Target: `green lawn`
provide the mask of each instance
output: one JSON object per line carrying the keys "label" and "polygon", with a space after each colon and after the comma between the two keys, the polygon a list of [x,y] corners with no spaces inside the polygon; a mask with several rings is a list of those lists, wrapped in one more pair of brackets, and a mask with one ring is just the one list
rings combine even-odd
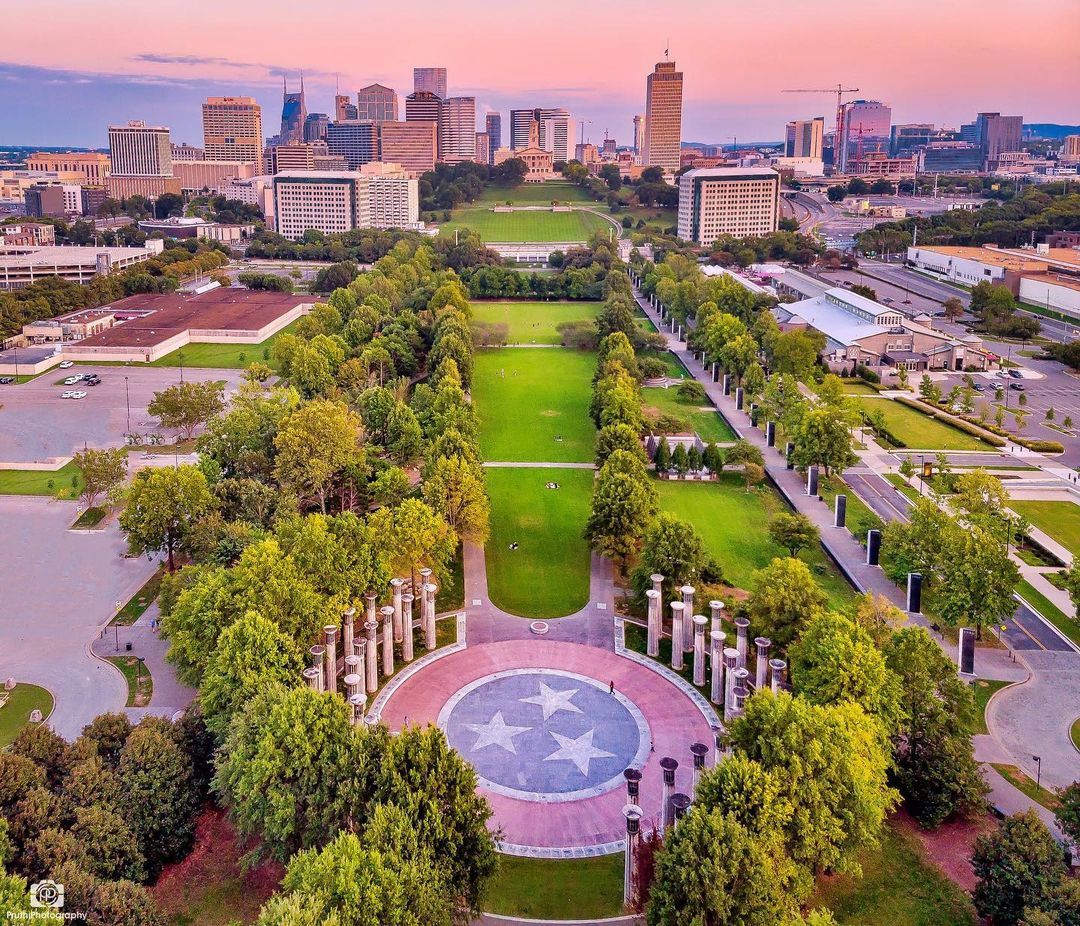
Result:
{"label": "green lawn", "polygon": [[452,235],[455,230],[467,228],[478,233],[483,240],[501,242],[585,242],[597,231],[606,231],[613,226],[602,217],[587,211],[577,210],[567,212],[533,211],[495,212],[487,206],[457,209],[451,221],[440,224],[440,234]]}
{"label": "green lawn", "polygon": [[65,498],[76,498],[82,492],[83,482],[79,469],[72,461],[57,470],[52,471],[34,470],[0,470],[0,495],[44,495]]}
{"label": "green lawn", "polygon": [[859,405],[865,411],[879,411],[883,414],[888,430],[908,448],[924,450],[991,450],[990,445],[941,421],[900,403],[884,398],[859,398]]}
{"label": "green lawn", "polygon": [[1021,580],[1016,587],[1016,591],[1023,599],[1066,636],[1075,643],[1080,644],[1080,620],[1074,617],[1069,617],[1026,580]]}
{"label": "green lawn", "polygon": [[858,858],[864,872],[861,879],[842,874],[821,879],[808,905],[828,907],[842,926],[974,926],[976,919],[970,900],[963,890],[948,880],[927,858],[916,837],[891,825],[884,828],[880,848],[863,851]]}
{"label": "green lawn", "polygon": [[[752,584],[752,573],[768,564],[773,558],[787,556],[786,552],[772,542],[767,533],[768,522],[774,515],[787,510],[779,495],[764,485],[746,494],[740,474],[726,473],[716,482],[693,482],[657,481],[661,508],[693,524],[720,565],[727,583],[749,590]],[[843,607],[856,593],[839,573],[820,547],[802,551],[800,558],[807,562],[828,596],[832,607]]]}
{"label": "green lawn", "polygon": [[473,300],[471,304],[474,320],[483,323],[508,325],[508,343],[561,344],[561,338],[556,326],[565,322],[590,321],[596,318],[603,304],[599,302],[547,302],[491,301]]}
{"label": "green lawn", "polygon": [[[571,614],[585,606],[589,596],[590,552],[582,534],[588,516],[594,473],[589,470],[530,468],[486,468],[485,472],[491,503],[491,535],[486,547],[486,563],[490,597],[493,603],[506,611],[528,618],[553,618]],[[559,483],[560,489],[546,489],[548,482]],[[516,542],[518,549],[509,549]]]}
{"label": "green lawn", "polygon": [[549,204],[553,201],[593,203],[591,196],[581,187],[567,181],[546,181],[539,183],[524,183],[514,188],[502,187],[494,184],[486,186],[482,194],[470,205],[481,206],[502,205],[509,202],[515,205],[534,205]]}
{"label": "green lawn", "polygon": [[726,442],[736,440],[737,436],[720,414],[707,399],[703,405],[682,402],[677,395],[677,387],[665,388],[643,388],[642,395],[646,410],[655,409],[661,414],[686,420],[705,442]]}
{"label": "green lawn", "polygon": [[149,669],[144,665],[140,666],[138,657],[125,655],[107,657],[108,661],[117,667],[124,676],[128,687],[127,707],[139,707],[146,706],[152,698],[153,682]]}
{"label": "green lawn", "polygon": [[1071,726],[1070,734],[1073,744],[1080,751],[1080,717]]}
{"label": "green lawn", "polygon": [[48,718],[53,708],[53,697],[46,689],[32,684],[18,683],[11,692],[0,691],[0,699],[6,694],[8,698],[0,709],[0,749],[7,747],[15,738],[27,721],[31,711],[36,708],[41,711],[43,718]]}
{"label": "green lawn", "polygon": [[151,362],[148,366],[167,367],[176,367],[180,366],[200,368],[233,369],[242,369],[257,361],[267,364],[276,370],[278,366],[272,357],[272,347],[275,340],[283,334],[292,332],[298,322],[293,322],[266,340],[256,344],[235,344],[197,343],[189,344],[163,357]]}
{"label": "green lawn", "polygon": [[868,384],[856,382],[845,382],[843,385],[843,393],[847,395],[861,395],[874,396],[878,395],[878,391]]}
{"label": "green lawn", "polygon": [[1012,785],[1032,800],[1038,803],[1050,811],[1055,812],[1060,808],[1060,802],[1055,793],[1046,787],[1040,785],[1017,766],[1003,763],[990,763],[993,768]]}
{"label": "green lawn", "polygon": [[594,457],[595,428],[588,414],[592,378],[596,361],[595,354],[567,349],[508,348],[477,351],[472,387],[472,397],[480,419],[482,457],[488,461],[591,462]]}
{"label": "green lawn", "polygon": [[1040,501],[1009,501],[1009,507],[1069,550],[1074,556],[1080,556],[1080,506],[1070,502]]}
{"label": "green lawn", "polygon": [[598,857],[564,860],[532,859],[500,855],[498,868],[482,904],[484,910],[490,913],[536,919],[591,919],[622,915],[623,854],[617,853]]}
{"label": "green lawn", "polygon": [[1011,684],[1009,681],[976,679],[972,684],[972,691],[974,698],[977,712],[971,731],[973,735],[987,734],[988,730],[985,718],[986,708],[991,697],[999,690]]}
{"label": "green lawn", "polygon": [[679,379],[688,378],[688,374],[685,368],[677,356],[669,351],[665,350],[660,351],[648,350],[644,350],[637,353],[639,360],[651,357],[661,360],[668,367],[666,375],[670,378],[675,378]]}
{"label": "green lawn", "polygon": [[156,598],[159,592],[161,582],[165,574],[165,567],[161,566],[120,610],[110,623],[125,626],[134,624]]}

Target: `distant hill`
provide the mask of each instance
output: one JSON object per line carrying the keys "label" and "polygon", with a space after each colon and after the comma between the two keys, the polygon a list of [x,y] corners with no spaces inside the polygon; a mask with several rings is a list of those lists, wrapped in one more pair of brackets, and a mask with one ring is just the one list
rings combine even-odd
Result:
{"label": "distant hill", "polygon": [[1064,125],[1052,123],[1035,123],[1023,125],[1024,136],[1059,140],[1068,135],[1080,134],[1080,125]]}
{"label": "distant hill", "polygon": [[[774,147],[783,145],[783,141],[761,141],[745,140],[738,144],[738,148],[763,147]],[[680,143],[682,148],[692,148],[715,147],[715,143],[707,142],[683,141]],[[725,143],[718,146],[724,149],[734,149],[735,145],[732,143]]]}

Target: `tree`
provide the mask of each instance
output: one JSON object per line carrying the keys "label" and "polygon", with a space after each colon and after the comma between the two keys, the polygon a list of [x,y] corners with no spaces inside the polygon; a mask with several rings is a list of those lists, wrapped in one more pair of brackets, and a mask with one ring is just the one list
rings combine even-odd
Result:
{"label": "tree", "polygon": [[796,638],[805,624],[821,612],[828,599],[803,561],[791,558],[774,558],[769,565],[753,573],[753,588],[746,602],[748,615],[756,632],[767,637],[778,647],[785,648]]}
{"label": "tree", "polygon": [[840,472],[857,462],[857,458],[852,449],[848,425],[841,410],[824,406],[810,408],[803,417],[794,435],[795,448],[794,459],[797,466],[819,465],[823,467],[826,475],[834,471]]}
{"label": "tree", "polygon": [[857,597],[849,609],[849,615],[853,621],[866,631],[877,646],[882,646],[907,620],[906,615],[883,595],[878,595],[868,592]]}
{"label": "tree", "polygon": [[651,926],[682,926],[693,922],[716,926],[772,926],[798,916],[799,898],[790,891],[796,868],[785,854],[778,833],[754,833],[720,808],[709,810],[696,806],[667,836],[665,845],[658,858],[647,911],[647,923]]}
{"label": "tree", "polygon": [[456,551],[459,537],[450,524],[428,504],[418,499],[407,499],[394,508],[381,508],[372,515],[369,521],[379,546],[385,553],[392,572],[396,575],[410,575],[414,588],[418,587],[420,569],[426,566],[432,569],[439,580],[446,581],[448,566]]}
{"label": "tree", "polygon": [[412,487],[408,473],[398,467],[390,466],[381,470],[378,475],[369,485],[373,499],[381,505],[393,507],[401,503],[409,493]]}
{"label": "tree", "polygon": [[662,436],[658,444],[655,452],[653,461],[655,469],[658,474],[666,474],[671,468],[672,463],[670,447],[666,436]]}
{"label": "tree", "polygon": [[1032,809],[1007,818],[999,828],[977,838],[971,864],[979,881],[972,895],[976,910],[981,916],[991,917],[994,923],[1011,926],[1018,923],[1027,908],[1038,909],[1049,893],[1059,885],[1065,874],[1064,850]]}
{"label": "tree", "polygon": [[712,573],[718,569],[711,561],[703,541],[693,525],[667,512],[660,512],[644,534],[641,560],[635,572],[635,587],[640,586],[642,592],[651,585],[650,576],[655,573],[664,575],[673,588],[696,584],[706,572]]}
{"label": "tree", "polygon": [[185,382],[174,385],[155,393],[147,408],[148,412],[159,418],[162,428],[175,428],[182,432],[185,439],[191,439],[196,428],[224,410],[224,386],[221,382],[206,381],[202,382]]}
{"label": "tree", "polygon": [[145,879],[144,860],[132,830],[121,816],[112,810],[97,806],[79,807],[75,812],[75,819],[71,832],[81,844],[91,849],[86,854],[88,873],[105,880],[128,880],[139,882]]}
{"label": "tree", "polygon": [[770,537],[774,543],[788,550],[790,556],[795,558],[802,549],[816,545],[821,538],[818,529],[808,517],[799,513],[780,513],[771,520],[768,530]]}
{"label": "tree", "polygon": [[774,336],[769,346],[773,367],[777,372],[791,375],[799,379],[805,379],[818,360],[818,356],[825,347],[825,337],[812,329],[794,329]]}
{"label": "tree", "polygon": [[829,203],[837,203],[843,200],[847,194],[847,188],[843,185],[835,185],[827,188],[826,193]]}
{"label": "tree", "polygon": [[1059,806],[1055,818],[1058,825],[1062,831],[1074,844],[1080,844],[1080,781],[1074,781],[1072,784],[1058,791]]}
{"label": "tree", "polygon": [[946,319],[951,322],[955,322],[961,318],[964,313],[964,306],[961,300],[955,296],[950,296],[943,302],[943,312]]}
{"label": "tree", "polygon": [[174,553],[189,534],[193,526],[200,518],[214,509],[215,502],[202,471],[195,466],[185,465],[173,468],[145,469],[138,472],[126,495],[126,506],[119,519],[121,529],[126,533],[129,550],[138,554],[165,550],[169,572],[175,571]]}
{"label": "tree", "polygon": [[299,407],[284,419],[273,441],[277,455],[274,472],[277,479],[303,499],[316,498],[323,514],[327,513],[327,498],[333,478],[347,466],[358,462],[362,455],[359,445],[361,430],[360,419],[342,402],[316,399]]}
{"label": "tree", "polygon": [[678,443],[672,453],[672,466],[679,476],[685,476],[689,471],[689,462],[686,447],[683,443]]}
{"label": "tree", "polygon": [[490,506],[482,471],[477,464],[468,462],[462,456],[454,456],[436,461],[423,486],[424,498],[434,511],[442,515],[461,540],[483,545],[490,533]]}
{"label": "tree", "polygon": [[977,638],[981,638],[982,627],[1007,619],[1015,610],[1013,592],[1020,579],[1019,569],[1009,557],[997,537],[978,526],[970,526],[965,530],[955,530],[942,539],[943,554],[940,566],[940,578],[935,591],[935,601],[939,617],[950,626],[975,626]]}
{"label": "tree", "polygon": [[123,482],[127,474],[127,459],[123,449],[108,449],[102,450],[90,449],[73,454],[73,461],[82,474],[84,486],[81,496],[87,508],[93,507],[99,496],[104,495],[110,498]]}
{"label": "tree", "polygon": [[584,532],[585,537],[597,552],[626,561],[629,556],[637,551],[644,531],[656,512],[658,504],[657,495],[640,460],[626,451],[615,450],[600,469],[593,494],[591,511]]}
{"label": "tree", "polygon": [[602,428],[597,432],[595,462],[598,467],[602,465],[614,450],[624,450],[640,458],[643,463],[647,463],[647,458],[638,433],[630,425],[619,423]]}

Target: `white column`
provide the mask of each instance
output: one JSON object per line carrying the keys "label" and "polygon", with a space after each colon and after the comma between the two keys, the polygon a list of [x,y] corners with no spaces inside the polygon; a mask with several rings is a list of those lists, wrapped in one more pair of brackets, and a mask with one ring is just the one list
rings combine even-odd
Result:
{"label": "white column", "polygon": [[725,724],[732,719],[732,712],[734,705],[733,689],[735,684],[735,672],[738,662],[738,653],[736,649],[729,647],[724,649],[723,654],[725,673],[724,718]]}
{"label": "white column", "polygon": [[325,625],[323,629],[326,647],[325,672],[325,689],[331,693],[337,693],[337,649],[336,645],[338,630],[337,625]]}
{"label": "white column", "polygon": [[342,651],[344,658],[355,653],[354,642],[355,627],[354,622],[356,611],[352,606],[343,611],[342,626],[343,626],[342,645]]}
{"label": "white column", "polygon": [[378,623],[374,620],[369,620],[364,624],[367,635],[366,650],[366,676],[367,692],[372,693],[378,689],[378,663],[377,636]]}
{"label": "white column", "polygon": [[736,647],[738,654],[738,665],[743,668],[746,664],[747,653],[748,647],[748,635],[749,621],[745,618],[737,618],[735,621],[737,636],[736,643]]}
{"label": "white column", "polygon": [[407,663],[412,661],[414,657],[413,624],[412,611],[414,597],[411,593],[406,593],[401,596],[402,616],[402,658]]}
{"label": "white column", "polygon": [[428,651],[433,651],[436,647],[436,600],[437,586],[433,583],[426,583],[424,589],[427,599],[428,616],[425,634],[425,646]]}
{"label": "white column", "polygon": [[756,648],[755,673],[755,690],[761,690],[767,685],[768,671],[769,650],[771,646],[771,641],[765,637],[758,637],[754,640]]}
{"label": "white column", "polygon": [[710,699],[713,704],[718,706],[723,704],[724,700],[723,681],[724,676],[723,655],[723,646],[726,636],[725,632],[718,630],[713,630],[710,634],[710,654],[711,682]]}
{"label": "white column", "polygon": [[693,648],[693,642],[691,618],[694,612],[694,599],[695,589],[689,585],[685,585],[680,588],[684,606],[684,615],[682,645],[683,652],[690,652]]}
{"label": "white column", "polygon": [[647,655],[656,658],[659,654],[659,645],[661,618],[661,612],[660,592],[654,589],[648,589],[645,594],[648,600],[648,622]]}
{"label": "white column", "polygon": [[388,678],[394,674],[394,657],[393,620],[394,610],[392,606],[385,606],[380,609],[383,620],[383,672]]}
{"label": "white column", "polygon": [[694,646],[693,681],[696,686],[703,686],[705,682],[705,664],[706,660],[705,645],[705,630],[708,620],[704,615],[697,615],[693,617],[694,633]]}
{"label": "white column", "polygon": [[681,643],[683,636],[683,627],[685,606],[682,601],[673,601],[670,605],[672,616],[672,629],[671,634],[672,638],[671,665],[673,669],[680,671],[683,667],[683,651]]}
{"label": "white column", "polygon": [[710,631],[722,631],[722,619],[724,607],[724,603],[719,600],[711,600],[709,603],[711,615],[711,624]]}
{"label": "white column", "polygon": [[397,642],[401,642],[403,638],[402,607],[402,587],[405,581],[400,578],[391,578],[393,618],[394,638]]}
{"label": "white column", "polygon": [[635,859],[641,818],[643,813],[640,807],[628,803],[623,809],[626,820],[626,834],[624,860],[624,906],[630,906],[633,902],[636,894]]}

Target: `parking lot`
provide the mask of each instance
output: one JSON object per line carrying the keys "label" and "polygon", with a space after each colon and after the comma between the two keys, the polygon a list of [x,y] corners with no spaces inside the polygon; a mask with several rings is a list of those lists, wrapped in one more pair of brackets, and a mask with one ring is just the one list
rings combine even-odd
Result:
{"label": "parking lot", "polygon": [[[84,446],[96,448],[122,446],[128,433],[144,435],[161,432],[156,419],[149,415],[147,407],[156,392],[179,382],[181,371],[177,368],[77,365],[69,369],[53,369],[24,384],[0,386],[0,463],[29,463],[69,456]],[[224,380],[227,394],[232,394],[241,380],[242,371],[184,368],[184,381]],[[97,374],[102,378],[99,385],[63,385],[63,380],[73,374]],[[80,399],[60,398],[65,391],[86,391],[86,396]]]}

